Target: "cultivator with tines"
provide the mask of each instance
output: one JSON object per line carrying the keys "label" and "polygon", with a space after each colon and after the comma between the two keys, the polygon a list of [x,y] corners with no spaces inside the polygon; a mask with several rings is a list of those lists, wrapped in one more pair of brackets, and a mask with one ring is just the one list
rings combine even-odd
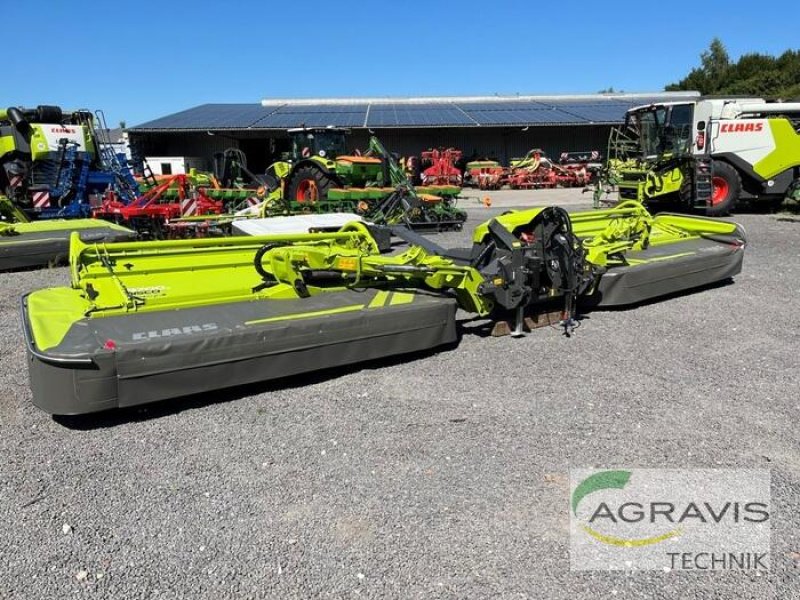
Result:
{"label": "cultivator with tines", "polygon": [[139,185],[143,191],[147,192],[169,180],[170,185],[161,192],[161,199],[167,201],[178,201],[186,192],[185,187],[188,186],[199,191],[205,198],[222,203],[226,213],[233,213],[251,207],[258,206],[265,196],[267,190],[257,183],[251,187],[222,187],[214,175],[191,169],[189,173],[184,175],[185,179],[178,179],[174,176],[164,176],[147,182],[141,181]]}
{"label": "cultivator with tines", "polygon": [[[170,229],[170,223],[174,220],[187,217],[207,215],[219,215],[224,211],[222,202],[208,197],[202,188],[194,188],[190,186],[186,175],[180,174],[166,179],[129,203],[121,201],[112,193],[107,194],[101,205],[93,210],[93,217],[110,221],[130,227],[140,233],[143,237],[159,239],[177,233],[178,237],[185,237],[191,234],[191,226],[185,225]],[[178,190],[176,196],[167,197],[166,192],[172,189]]]}

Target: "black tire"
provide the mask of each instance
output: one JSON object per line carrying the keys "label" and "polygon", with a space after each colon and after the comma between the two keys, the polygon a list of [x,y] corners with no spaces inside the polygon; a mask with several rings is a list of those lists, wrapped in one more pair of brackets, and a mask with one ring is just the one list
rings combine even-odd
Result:
{"label": "black tire", "polygon": [[706,215],[714,217],[728,215],[735,207],[741,194],[742,188],[741,177],[736,169],[727,163],[715,160],[712,163],[712,204],[706,208]]}
{"label": "black tire", "polygon": [[[322,200],[326,200],[328,196],[328,190],[334,186],[334,180],[321,169],[310,165],[306,165],[299,168],[291,177],[286,189],[286,199],[291,203],[309,204],[309,208],[316,202]],[[316,189],[316,198],[312,198],[311,189]]]}

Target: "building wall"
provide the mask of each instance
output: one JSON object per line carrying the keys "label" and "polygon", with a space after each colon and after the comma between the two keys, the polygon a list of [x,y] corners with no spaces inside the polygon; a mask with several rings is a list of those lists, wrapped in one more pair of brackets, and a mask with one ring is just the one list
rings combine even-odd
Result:
{"label": "building wall", "polygon": [[[493,158],[506,165],[512,157],[522,156],[531,148],[540,148],[555,159],[562,151],[598,150],[605,155],[610,126],[585,126],[559,126],[519,128],[457,128],[381,129],[374,132],[389,150],[403,156],[416,155],[430,147],[454,147],[463,151],[465,158]],[[234,147],[242,149],[247,155],[249,168],[255,172],[261,172],[284,151],[289,149],[287,134],[281,131],[263,131],[216,133],[215,134],[170,132],[158,133],[138,133],[134,130],[129,132],[132,150],[135,156],[189,156],[206,158],[210,170],[213,153]],[[367,130],[359,129],[351,131],[349,148],[367,149],[370,134]]]}
{"label": "building wall", "polygon": [[[388,150],[403,155],[418,155],[421,151],[433,147],[452,147],[462,150],[466,158],[477,157],[494,158],[507,165],[511,158],[522,156],[531,148],[542,148],[550,157],[557,158],[563,151],[598,150],[605,155],[610,126],[584,126],[562,127],[531,127],[524,131],[519,128],[419,129],[415,130],[377,130],[376,134]],[[353,147],[365,148],[368,144],[369,133],[361,130],[353,133]]]}
{"label": "building wall", "polygon": [[137,133],[132,130],[129,134],[130,144],[134,162],[147,156],[172,157],[200,157],[207,162],[203,169],[211,169],[213,154],[232,147],[238,148],[240,141],[232,136],[215,135],[211,136],[205,133],[175,133],[171,132],[159,133]]}

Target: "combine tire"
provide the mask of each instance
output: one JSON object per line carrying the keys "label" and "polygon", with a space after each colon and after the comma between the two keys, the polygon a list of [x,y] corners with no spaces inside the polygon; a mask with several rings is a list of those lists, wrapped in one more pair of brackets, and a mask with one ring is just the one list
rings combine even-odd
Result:
{"label": "combine tire", "polygon": [[712,195],[711,206],[707,207],[706,212],[707,216],[724,216],[730,213],[734,208],[739,198],[742,189],[742,185],[740,176],[736,169],[727,163],[719,161],[713,161],[712,168]]}
{"label": "combine tire", "polygon": [[327,199],[328,195],[328,191],[333,185],[333,180],[325,173],[320,169],[310,166],[303,166],[293,175],[287,187],[287,199],[291,202],[296,202],[302,204],[312,205],[321,200]]}

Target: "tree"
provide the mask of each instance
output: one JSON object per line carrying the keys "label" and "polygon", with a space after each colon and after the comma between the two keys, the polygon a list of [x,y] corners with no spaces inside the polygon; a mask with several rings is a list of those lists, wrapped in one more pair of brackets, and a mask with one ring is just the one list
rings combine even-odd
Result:
{"label": "tree", "polygon": [[730,61],[728,53],[720,39],[715,37],[710,44],[709,50],[701,54],[701,69],[707,80],[709,86],[716,88],[722,84],[730,67]]}
{"label": "tree", "polygon": [[699,91],[704,94],[739,95],[751,95],[785,99],[800,96],[800,51],[788,50],[779,57],[755,53],[743,54],[736,63],[732,63],[723,43],[715,37],[707,50],[700,55],[700,66],[692,69],[686,77],[678,82],[665,86],[666,91],[689,90]]}

